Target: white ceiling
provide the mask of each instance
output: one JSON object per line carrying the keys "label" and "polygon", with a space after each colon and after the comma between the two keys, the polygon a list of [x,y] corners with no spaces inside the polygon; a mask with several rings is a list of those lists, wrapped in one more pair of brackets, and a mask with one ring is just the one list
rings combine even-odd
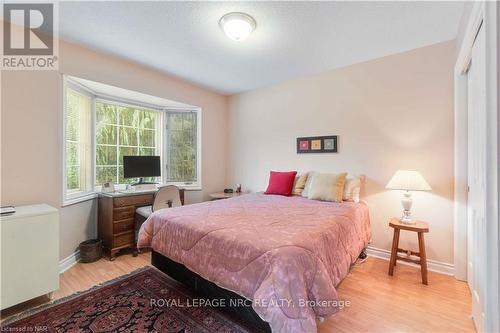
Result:
{"label": "white ceiling", "polygon": [[[223,93],[230,94],[270,85],[284,80],[320,72],[456,38],[463,7],[463,2],[402,2],[60,2],[60,37],[94,49],[114,54],[202,85]],[[251,15],[257,20],[257,29],[246,41],[238,43],[227,38],[219,28],[218,21],[221,16],[230,11],[242,11]]]}

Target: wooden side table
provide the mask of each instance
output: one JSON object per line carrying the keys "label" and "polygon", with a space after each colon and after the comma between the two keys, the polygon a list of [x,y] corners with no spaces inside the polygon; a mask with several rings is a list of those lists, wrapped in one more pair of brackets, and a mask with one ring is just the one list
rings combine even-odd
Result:
{"label": "wooden side table", "polygon": [[[399,260],[410,262],[420,265],[421,271],[422,283],[426,285],[428,284],[427,271],[427,264],[424,237],[424,233],[426,233],[430,230],[427,222],[417,221],[413,224],[409,224],[401,223],[398,218],[392,218],[389,223],[390,227],[394,228],[394,232],[391,252],[391,256],[388,275],[392,276],[394,271],[394,266],[396,266],[396,261]],[[416,252],[399,248],[399,238],[401,230],[416,232],[418,234],[419,252]],[[405,253],[419,257],[419,260],[399,256],[398,253]]]}

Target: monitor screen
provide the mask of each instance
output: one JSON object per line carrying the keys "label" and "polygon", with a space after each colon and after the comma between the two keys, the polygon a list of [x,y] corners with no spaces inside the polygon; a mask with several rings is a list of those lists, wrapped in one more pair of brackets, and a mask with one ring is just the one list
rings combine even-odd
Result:
{"label": "monitor screen", "polygon": [[124,178],[132,178],[153,177],[157,177],[161,176],[160,160],[160,156],[123,156]]}

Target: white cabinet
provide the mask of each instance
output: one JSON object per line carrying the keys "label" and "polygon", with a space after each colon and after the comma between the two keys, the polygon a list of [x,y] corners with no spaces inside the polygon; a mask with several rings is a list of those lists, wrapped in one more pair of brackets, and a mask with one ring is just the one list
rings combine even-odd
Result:
{"label": "white cabinet", "polygon": [[59,288],[59,273],[58,269],[59,253],[59,214],[57,209],[45,204],[25,206],[17,206],[14,215],[0,217],[1,245],[1,273],[0,308],[3,309],[45,294],[51,293]]}

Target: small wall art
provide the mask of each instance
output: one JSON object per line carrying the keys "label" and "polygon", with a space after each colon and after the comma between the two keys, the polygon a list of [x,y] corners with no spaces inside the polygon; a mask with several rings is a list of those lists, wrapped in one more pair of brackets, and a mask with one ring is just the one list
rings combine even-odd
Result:
{"label": "small wall art", "polygon": [[303,137],[297,138],[297,154],[310,153],[338,153],[338,136],[318,136],[316,137]]}

